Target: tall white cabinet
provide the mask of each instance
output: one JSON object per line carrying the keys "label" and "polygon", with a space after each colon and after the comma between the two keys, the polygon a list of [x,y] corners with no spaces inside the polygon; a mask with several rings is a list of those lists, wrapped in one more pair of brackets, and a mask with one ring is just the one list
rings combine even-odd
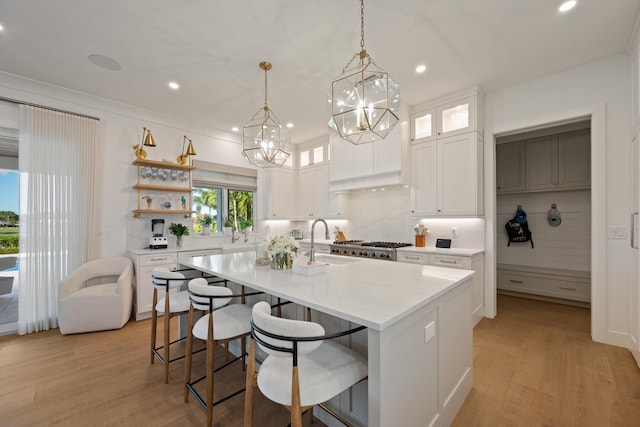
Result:
{"label": "tall white cabinet", "polygon": [[457,98],[442,100],[417,108],[411,115],[412,120],[411,165],[412,213],[416,216],[483,216],[483,143],[482,134],[477,126],[481,110],[482,96],[479,91],[475,90],[469,93],[459,94]]}

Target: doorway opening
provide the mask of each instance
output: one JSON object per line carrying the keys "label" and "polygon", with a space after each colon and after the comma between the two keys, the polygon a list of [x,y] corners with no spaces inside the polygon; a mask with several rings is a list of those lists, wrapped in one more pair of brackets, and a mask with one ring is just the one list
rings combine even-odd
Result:
{"label": "doorway opening", "polygon": [[[496,138],[496,285],[498,293],[573,305],[590,308],[591,291],[591,120],[583,120],[513,134]],[[531,240],[515,238],[513,232],[520,227],[520,223],[526,223],[531,233]],[[512,232],[510,240],[508,231]]]}
{"label": "doorway opening", "polygon": [[19,186],[18,159],[18,144],[17,135],[7,135],[7,129],[0,133],[0,187],[3,191],[0,191],[0,334],[13,332],[17,331],[18,315],[19,265]]}

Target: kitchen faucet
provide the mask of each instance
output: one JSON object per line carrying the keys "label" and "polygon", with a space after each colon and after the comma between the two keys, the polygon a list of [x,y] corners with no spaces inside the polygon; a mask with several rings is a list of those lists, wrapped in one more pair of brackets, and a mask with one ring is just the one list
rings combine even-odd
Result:
{"label": "kitchen faucet", "polygon": [[316,223],[321,222],[324,224],[325,228],[325,239],[330,239],[329,230],[328,226],[325,220],[323,219],[316,219],[313,223],[311,227],[311,240],[309,254],[309,262],[310,264],[314,262],[315,262],[314,236],[314,231]]}
{"label": "kitchen faucet", "polygon": [[[240,236],[236,237],[235,236],[235,231],[234,227],[231,227],[231,242],[232,244],[236,242],[236,241],[240,239]],[[246,233],[245,235],[245,243],[246,241]]]}

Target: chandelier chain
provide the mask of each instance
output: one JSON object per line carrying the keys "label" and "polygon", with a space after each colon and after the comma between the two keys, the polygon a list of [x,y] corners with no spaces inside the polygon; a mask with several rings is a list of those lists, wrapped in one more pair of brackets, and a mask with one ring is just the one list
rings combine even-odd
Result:
{"label": "chandelier chain", "polygon": [[265,66],[265,78],[264,76],[265,84],[265,98],[264,105],[266,111],[268,109],[267,98],[268,100],[267,93],[267,73],[268,71]]}
{"label": "chandelier chain", "polygon": [[364,48],[364,0],[361,0],[361,41],[360,43],[361,49],[362,51],[366,50]]}

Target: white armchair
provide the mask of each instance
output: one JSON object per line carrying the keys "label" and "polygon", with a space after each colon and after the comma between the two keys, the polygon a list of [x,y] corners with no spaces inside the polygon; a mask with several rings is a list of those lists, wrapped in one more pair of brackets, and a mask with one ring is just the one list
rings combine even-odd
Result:
{"label": "white armchair", "polygon": [[[58,321],[61,334],[69,334],[114,329],[118,329],[125,325],[131,316],[133,292],[133,263],[129,258],[121,257],[106,257],[86,262],[61,281],[59,290]],[[117,278],[116,282],[110,281],[104,283],[106,277]]]}

